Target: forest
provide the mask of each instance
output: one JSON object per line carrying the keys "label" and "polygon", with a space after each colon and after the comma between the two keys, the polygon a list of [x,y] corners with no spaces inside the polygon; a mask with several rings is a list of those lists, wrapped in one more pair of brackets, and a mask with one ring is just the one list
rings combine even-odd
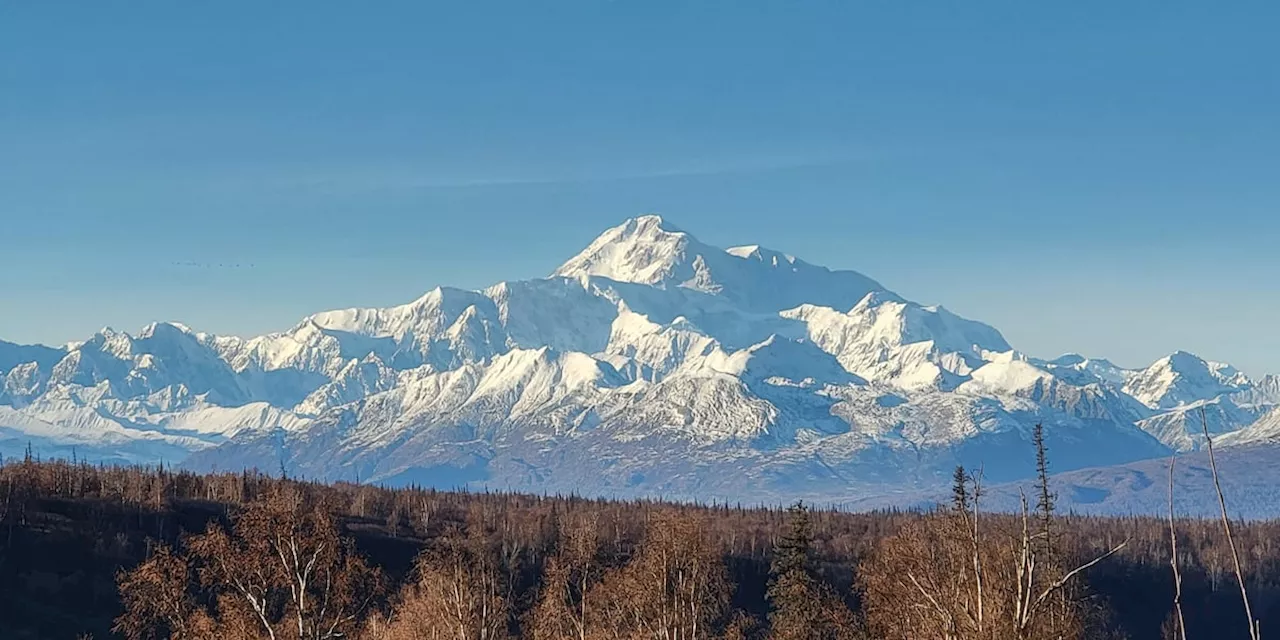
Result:
{"label": "forest", "polygon": [[849,513],[803,505],[764,507],[727,504],[690,504],[317,483],[254,472],[201,475],[158,467],[97,465],[67,460],[41,461],[30,455],[0,464],[0,638],[182,639],[530,640],[871,639],[1259,638],[1261,630],[1280,625],[1280,527],[1276,523],[1148,517],[1083,517],[1056,512],[1047,482],[1030,486],[1021,514],[984,513],[980,470],[956,469],[952,500],[927,512]]}

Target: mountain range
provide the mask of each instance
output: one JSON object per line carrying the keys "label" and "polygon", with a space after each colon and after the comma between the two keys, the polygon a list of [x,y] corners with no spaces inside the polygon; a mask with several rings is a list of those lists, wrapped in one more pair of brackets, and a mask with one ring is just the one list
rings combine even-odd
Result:
{"label": "mountain range", "polygon": [[1043,423],[1054,469],[1063,472],[1142,463],[1203,448],[1202,414],[1218,445],[1266,456],[1280,433],[1280,376],[1253,379],[1232,367],[1180,351],[1138,370],[1075,354],[1044,360],[1018,351],[993,327],[905,299],[859,272],[830,270],[760,246],[713,248],[657,216],[641,216],[608,230],[546,278],[499,283],[480,291],[439,287],[402,306],[318,312],[286,331],[247,339],[200,332],[177,323],[155,323],[133,334],[105,328],[81,342],[53,347],[0,343],[0,453],[11,459],[29,447],[42,455],[125,462],[168,462],[199,470],[256,468],[314,479],[698,500],[888,502],[945,486],[956,464],[982,469],[988,483],[1019,482],[1034,472],[1030,431]]}

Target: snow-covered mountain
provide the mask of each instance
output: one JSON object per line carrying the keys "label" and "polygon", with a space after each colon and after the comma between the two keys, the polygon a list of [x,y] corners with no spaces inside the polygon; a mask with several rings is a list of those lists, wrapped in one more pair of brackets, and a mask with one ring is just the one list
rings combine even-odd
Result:
{"label": "snow-covered mountain", "polygon": [[1230,367],[1180,352],[1137,371],[1074,355],[1044,361],[1018,352],[993,327],[904,299],[863,274],[825,269],[759,246],[715,249],[656,216],[642,216],[610,229],[546,278],[500,283],[479,292],[441,287],[396,308],[333,310],[308,317],[288,331],[247,339],[206,334],[172,323],[153,324],[133,335],[106,329],[61,349],[0,344],[0,452],[11,457],[30,444],[40,452],[137,461],[177,461],[201,469],[255,466],[314,478],[702,499],[850,499],[876,492],[925,489],[945,482],[954,464],[982,465],[991,481],[1017,480],[1032,472],[1029,430],[1044,422],[1056,470],[1126,463],[1201,446],[1200,411],[1225,445],[1266,442],[1280,436],[1280,378],[1253,381]]}
{"label": "snow-covered mountain", "polygon": [[1162,359],[1146,369],[1129,376],[1124,388],[1127,393],[1153,409],[1168,409],[1206,399],[1251,389],[1254,385],[1246,376],[1229,365],[1221,363],[1207,362],[1191,354],[1181,351]]}

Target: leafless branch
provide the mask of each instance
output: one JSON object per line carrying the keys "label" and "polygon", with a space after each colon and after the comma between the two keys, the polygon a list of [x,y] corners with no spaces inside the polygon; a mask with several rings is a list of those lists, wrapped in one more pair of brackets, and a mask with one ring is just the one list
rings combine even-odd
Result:
{"label": "leafless branch", "polygon": [[1233,566],[1241,592],[1249,627],[1251,640],[1260,640],[1259,621],[1253,616],[1243,573],[1237,549],[1233,536],[1224,496],[1220,483],[1212,441],[1208,428],[1206,414],[1203,406],[1200,406],[1200,415],[1210,461],[1212,476],[1221,511],[1221,519],[1226,539],[1232,556]]}
{"label": "leafless branch", "polygon": [[1182,581],[1179,565],[1177,545],[1177,537],[1174,518],[1174,474],[1177,452],[1170,457],[1169,474],[1169,503],[1168,520],[1170,536],[1171,555],[1170,560],[1174,578],[1174,608],[1176,617],[1177,631],[1181,640],[1187,640],[1185,626],[1185,621],[1181,605]]}

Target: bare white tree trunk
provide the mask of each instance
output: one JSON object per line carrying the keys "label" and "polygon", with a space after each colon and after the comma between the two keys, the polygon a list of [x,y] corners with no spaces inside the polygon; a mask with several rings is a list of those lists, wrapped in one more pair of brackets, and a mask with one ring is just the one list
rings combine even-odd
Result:
{"label": "bare white tree trunk", "polygon": [[1174,515],[1174,472],[1177,452],[1171,456],[1169,470],[1169,505],[1168,520],[1170,535],[1171,554],[1170,563],[1173,571],[1175,592],[1174,593],[1174,607],[1179,636],[1183,640],[1187,640],[1184,617],[1181,605],[1182,578],[1180,573]]}
{"label": "bare white tree trunk", "polygon": [[1259,621],[1253,616],[1236,545],[1234,541],[1232,531],[1223,493],[1220,484],[1212,441],[1208,428],[1205,411],[1202,405],[1200,412],[1202,427],[1205,436],[1211,467],[1212,476],[1221,511],[1221,520],[1232,558],[1234,571],[1242,594],[1242,598],[1248,622],[1251,640],[1260,640]]}

